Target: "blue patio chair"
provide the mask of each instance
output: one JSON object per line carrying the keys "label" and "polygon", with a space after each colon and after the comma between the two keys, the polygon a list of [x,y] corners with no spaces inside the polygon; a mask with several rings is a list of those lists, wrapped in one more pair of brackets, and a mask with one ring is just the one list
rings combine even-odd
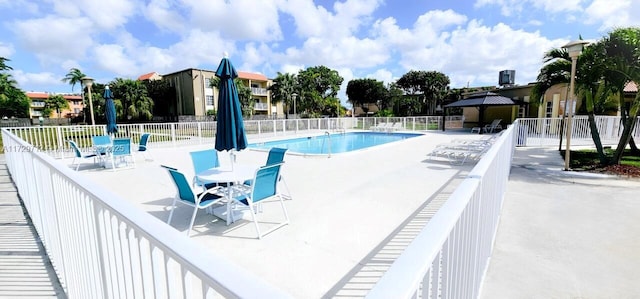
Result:
{"label": "blue patio chair", "polygon": [[[206,149],[208,150],[194,151],[189,153],[191,158],[194,171],[194,174],[198,175],[197,174],[208,169],[220,167],[217,150],[213,149]],[[198,180],[196,176],[194,176],[193,181],[193,186],[199,186],[206,190],[207,189],[216,187],[221,186],[226,187],[226,184],[222,183],[206,183]]]}
{"label": "blue patio chair", "polygon": [[[270,148],[265,166],[276,164],[283,163],[285,154],[288,149],[284,148],[274,148]],[[286,194],[281,195],[287,199],[292,199],[289,190],[288,186],[281,174],[278,181],[283,183],[286,190]],[[249,180],[244,182],[245,185],[251,185],[253,181]]]}
{"label": "blue patio chair", "polygon": [[167,222],[170,225],[174,211],[178,202],[194,208],[194,209],[186,235],[190,236],[197,212],[200,209],[206,209],[217,203],[221,202],[224,198],[221,192],[220,188],[211,188],[197,195],[195,195],[188,182],[184,174],[180,172],[175,168],[162,165],[162,167],[166,169],[171,177],[177,190]]}
{"label": "blue patio chair", "polygon": [[145,133],[143,134],[142,134],[139,141],[138,148],[137,152],[140,153],[144,156],[145,160],[152,161],[153,157],[151,155],[148,150],[147,144],[150,136],[150,133]]}
{"label": "blue patio chair", "polygon": [[116,165],[117,162],[124,163],[126,167],[131,163],[135,168],[135,160],[132,153],[131,148],[131,138],[115,138],[112,143],[111,158],[113,169],[114,170],[117,168]]}
{"label": "blue patio chair", "polygon": [[77,159],[83,160],[86,159],[93,159],[94,164],[95,164],[97,156],[97,154],[93,153],[83,153],[79,148],[75,142],[71,140],[66,141],[68,142],[73,150],[75,155],[71,165],[76,165],[75,171],[76,170],[77,171],[79,169],[80,163],[76,164],[75,163]]}
{"label": "blue patio chair", "polygon": [[108,155],[111,147],[112,143],[110,136],[106,135],[101,135],[99,136],[92,136],[92,143],[96,154],[100,160],[101,164],[104,166],[106,156]]}
{"label": "blue patio chair", "polygon": [[[265,235],[272,232],[281,227],[288,224],[289,220],[283,198],[278,191],[278,183],[280,176],[280,171],[282,163],[267,165],[261,167],[257,170],[250,186],[244,186],[244,188],[236,187],[239,192],[234,192],[232,199],[237,205],[242,205],[248,208],[251,212],[252,217],[259,239]],[[257,211],[262,209],[262,203],[274,198],[277,198],[280,202],[281,207],[284,215],[285,220],[272,227],[264,233],[261,232],[256,216]],[[236,221],[233,218],[234,213],[229,213],[232,217],[231,221]]]}

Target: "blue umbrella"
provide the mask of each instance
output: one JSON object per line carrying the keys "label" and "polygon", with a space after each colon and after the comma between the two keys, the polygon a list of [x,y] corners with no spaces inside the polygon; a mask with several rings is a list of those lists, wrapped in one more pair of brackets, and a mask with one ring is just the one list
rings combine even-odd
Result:
{"label": "blue umbrella", "polygon": [[247,143],[243,121],[241,107],[237,90],[234,80],[238,75],[234,67],[227,57],[224,57],[221,62],[216,72],[216,76],[220,78],[217,116],[217,125],[215,145],[215,149],[219,151],[228,150],[241,150],[247,148]]}
{"label": "blue umbrella", "polygon": [[107,123],[106,128],[108,134],[112,134],[117,133],[118,130],[116,122],[116,111],[115,106],[113,100],[112,92],[110,91],[109,86],[106,86],[103,96],[105,100],[105,115]]}

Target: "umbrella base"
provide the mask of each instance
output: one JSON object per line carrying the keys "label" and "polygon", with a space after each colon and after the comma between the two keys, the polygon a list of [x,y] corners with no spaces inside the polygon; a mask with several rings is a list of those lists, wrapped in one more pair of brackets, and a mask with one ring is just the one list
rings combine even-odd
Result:
{"label": "umbrella base", "polygon": [[[210,213],[219,218],[226,221],[228,226],[232,222],[231,217],[227,218],[227,207],[228,206],[225,205],[210,209]],[[247,220],[251,220],[250,210],[248,209],[230,209],[233,214],[233,220],[237,221],[243,219]]]}

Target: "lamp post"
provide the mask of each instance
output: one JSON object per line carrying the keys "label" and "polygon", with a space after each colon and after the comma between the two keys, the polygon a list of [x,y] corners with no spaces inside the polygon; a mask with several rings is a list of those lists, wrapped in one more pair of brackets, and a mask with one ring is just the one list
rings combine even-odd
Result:
{"label": "lamp post", "polygon": [[91,117],[91,121],[92,125],[95,125],[95,121],[94,116],[92,101],[92,96],[91,87],[93,83],[93,79],[89,77],[85,76],[86,77],[81,78],[83,85],[87,87],[89,96],[89,100],[88,98],[89,104]]}
{"label": "lamp post", "polygon": [[296,102],[296,99],[298,94],[294,92],[294,93],[291,94],[292,97],[294,102],[294,115],[297,120]]}
{"label": "lamp post", "polygon": [[574,90],[577,59],[581,53],[584,45],[589,43],[586,41],[580,40],[570,42],[564,46],[562,48],[567,50],[571,59],[571,71],[569,99],[567,99],[567,124],[566,137],[565,160],[565,171],[569,170],[570,158],[570,145],[572,130],[572,116],[574,112],[575,95]]}

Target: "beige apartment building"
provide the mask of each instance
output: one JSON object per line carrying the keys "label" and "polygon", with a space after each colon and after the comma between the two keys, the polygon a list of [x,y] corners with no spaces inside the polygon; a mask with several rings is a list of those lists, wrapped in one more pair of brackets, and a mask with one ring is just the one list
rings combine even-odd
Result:
{"label": "beige apartment building", "polygon": [[[37,121],[41,117],[53,119],[62,118],[71,118],[79,116],[82,112],[83,108],[82,96],[78,94],[57,93],[35,92],[27,92],[25,93],[31,102],[29,112],[32,121]],[[45,107],[45,101],[52,95],[57,95],[57,94],[61,95],[68,101],[69,107],[68,109],[63,109],[59,115],[55,111],[48,115],[44,115],[43,111]]]}
{"label": "beige apartment building", "polygon": [[[161,76],[162,80],[166,81],[175,89],[176,95],[175,111],[171,111],[172,114],[179,115],[188,115],[203,116],[211,113],[217,110],[218,89],[210,87],[210,82],[215,76],[215,71],[200,69],[190,68],[176,72],[167,74]],[[277,104],[272,103],[270,93],[267,89],[272,82],[265,75],[238,71],[238,77],[245,85],[251,89],[251,95],[255,102],[253,112],[253,116],[266,117],[281,116],[284,114],[282,102]]]}

